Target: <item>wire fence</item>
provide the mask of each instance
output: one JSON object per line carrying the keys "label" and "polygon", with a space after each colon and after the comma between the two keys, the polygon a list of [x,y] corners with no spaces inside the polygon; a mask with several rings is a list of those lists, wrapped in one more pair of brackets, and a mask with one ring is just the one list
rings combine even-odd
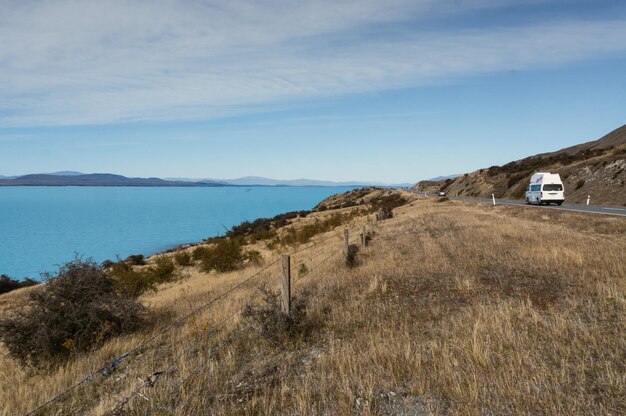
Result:
{"label": "wire fence", "polygon": [[[27,413],[26,416],[34,415],[73,392],[86,383],[92,383],[99,377],[104,380],[117,371],[123,362],[144,349],[158,339],[169,333],[231,294],[241,289],[280,262],[280,256],[254,273],[187,313],[171,322],[161,329],[148,337],[131,349],[116,356],[101,367],[89,373],[64,390]],[[207,348],[211,340],[228,322],[241,313],[241,306],[229,313],[218,322],[210,326],[205,337],[201,337],[185,349],[182,353],[173,355],[171,364],[155,370],[146,376],[139,384],[137,388],[125,394],[111,414],[119,414],[127,404],[137,397],[147,398],[142,393],[144,389],[154,386],[161,378],[176,370],[178,362],[182,362],[187,357],[203,348]],[[342,233],[335,232],[330,235],[313,243],[304,245],[288,253],[287,255],[308,260],[309,265],[293,281],[294,286],[306,277],[310,276],[323,265],[340,253],[349,245],[354,243],[346,240],[343,246],[327,251],[322,247],[314,256],[310,251],[314,248],[335,238],[341,238]],[[196,374],[210,362],[210,357],[226,345],[226,341],[236,335],[236,331],[230,334],[228,338],[215,346],[209,355],[190,371],[188,375],[181,379],[161,401],[167,400],[174,394]],[[303,260],[300,264],[306,264]]]}

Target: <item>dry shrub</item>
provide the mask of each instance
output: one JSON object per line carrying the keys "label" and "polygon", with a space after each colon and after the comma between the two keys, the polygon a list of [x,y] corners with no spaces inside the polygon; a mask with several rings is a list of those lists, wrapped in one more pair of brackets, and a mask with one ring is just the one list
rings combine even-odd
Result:
{"label": "dry shrub", "polygon": [[51,363],[55,359],[66,357],[72,353],[86,351],[112,337],[138,329],[142,324],[145,310],[141,304],[116,293],[113,280],[92,260],[76,259],[61,266],[56,276],[46,275],[46,284],[30,293],[28,302],[15,311],[13,315],[0,321],[0,338],[9,352],[10,356],[25,364],[41,366]]}
{"label": "dry shrub", "polygon": [[439,198],[435,201],[438,203],[440,203],[449,201],[449,198],[447,197],[441,197],[443,198]]}
{"label": "dry shrub", "polygon": [[263,296],[262,303],[258,305],[247,304],[243,309],[242,316],[247,324],[251,326],[261,337],[275,346],[282,345],[294,345],[299,341],[307,341],[323,327],[323,318],[320,314],[312,313],[309,309],[309,301],[310,293],[305,291],[300,296],[292,297],[291,314],[282,313],[279,293],[267,289],[263,287],[259,289]]}

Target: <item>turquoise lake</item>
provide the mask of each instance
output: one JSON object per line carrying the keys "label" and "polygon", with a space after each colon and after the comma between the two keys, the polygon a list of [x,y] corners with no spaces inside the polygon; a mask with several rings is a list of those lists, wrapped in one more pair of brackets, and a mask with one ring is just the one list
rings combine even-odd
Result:
{"label": "turquoise lake", "polygon": [[246,220],[272,216],[289,211],[310,209],[327,196],[355,189],[347,187],[221,187],[217,188],[153,187],[0,187],[0,273],[21,279],[25,277],[39,279],[39,272],[55,272],[58,266],[74,258],[76,253],[100,262],[106,259],[124,258],[131,254],[149,255],[185,243],[195,242],[224,233],[224,227],[229,228]]}

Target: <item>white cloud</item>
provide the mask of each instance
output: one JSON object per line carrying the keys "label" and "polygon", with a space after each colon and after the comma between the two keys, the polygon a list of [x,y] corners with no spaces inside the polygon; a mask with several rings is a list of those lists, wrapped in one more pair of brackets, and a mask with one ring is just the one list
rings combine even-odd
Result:
{"label": "white cloud", "polygon": [[560,21],[513,27],[486,27],[482,29],[394,30],[394,36],[373,36],[374,28],[390,28],[398,23],[420,21],[437,16],[511,4],[512,0],[431,0],[271,1],[118,1],[0,1],[0,126],[84,124],[145,120],[203,119],[266,109],[276,105],[345,94],[424,85],[455,77],[495,71],[540,68],[626,51],[626,20],[600,21]]}

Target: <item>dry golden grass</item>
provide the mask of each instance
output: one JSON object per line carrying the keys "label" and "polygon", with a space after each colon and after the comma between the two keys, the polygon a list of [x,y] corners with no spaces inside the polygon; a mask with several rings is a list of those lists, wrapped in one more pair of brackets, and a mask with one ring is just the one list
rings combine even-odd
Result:
{"label": "dry golden grass", "polygon": [[[278,264],[187,322],[127,359],[110,378],[97,377],[49,407],[49,414],[108,414],[137,389],[122,410],[130,415],[243,414],[331,415],[512,414],[626,414],[626,223],[625,219],[515,207],[493,207],[457,201],[435,204],[426,200],[417,200],[395,211],[395,218],[377,224],[370,246],[360,249],[357,268],[346,268],[340,253],[294,282],[293,296],[307,298],[309,333],[275,340],[238,313],[246,302],[261,304],[260,283],[278,288]],[[186,277],[142,298],[155,312],[154,326],[144,332],[113,340],[100,349],[46,372],[25,371],[9,359],[0,358],[0,401],[3,415],[24,414],[113,357],[135,346],[176,317],[184,315],[252,274],[253,268],[222,275],[201,273],[191,266],[182,270]],[[292,257],[294,280],[302,263],[310,269],[341,247],[341,238],[335,238]],[[147,375],[166,369],[153,386],[140,388]],[[267,266],[280,252],[263,252]],[[365,222],[355,218],[352,227]]]}

